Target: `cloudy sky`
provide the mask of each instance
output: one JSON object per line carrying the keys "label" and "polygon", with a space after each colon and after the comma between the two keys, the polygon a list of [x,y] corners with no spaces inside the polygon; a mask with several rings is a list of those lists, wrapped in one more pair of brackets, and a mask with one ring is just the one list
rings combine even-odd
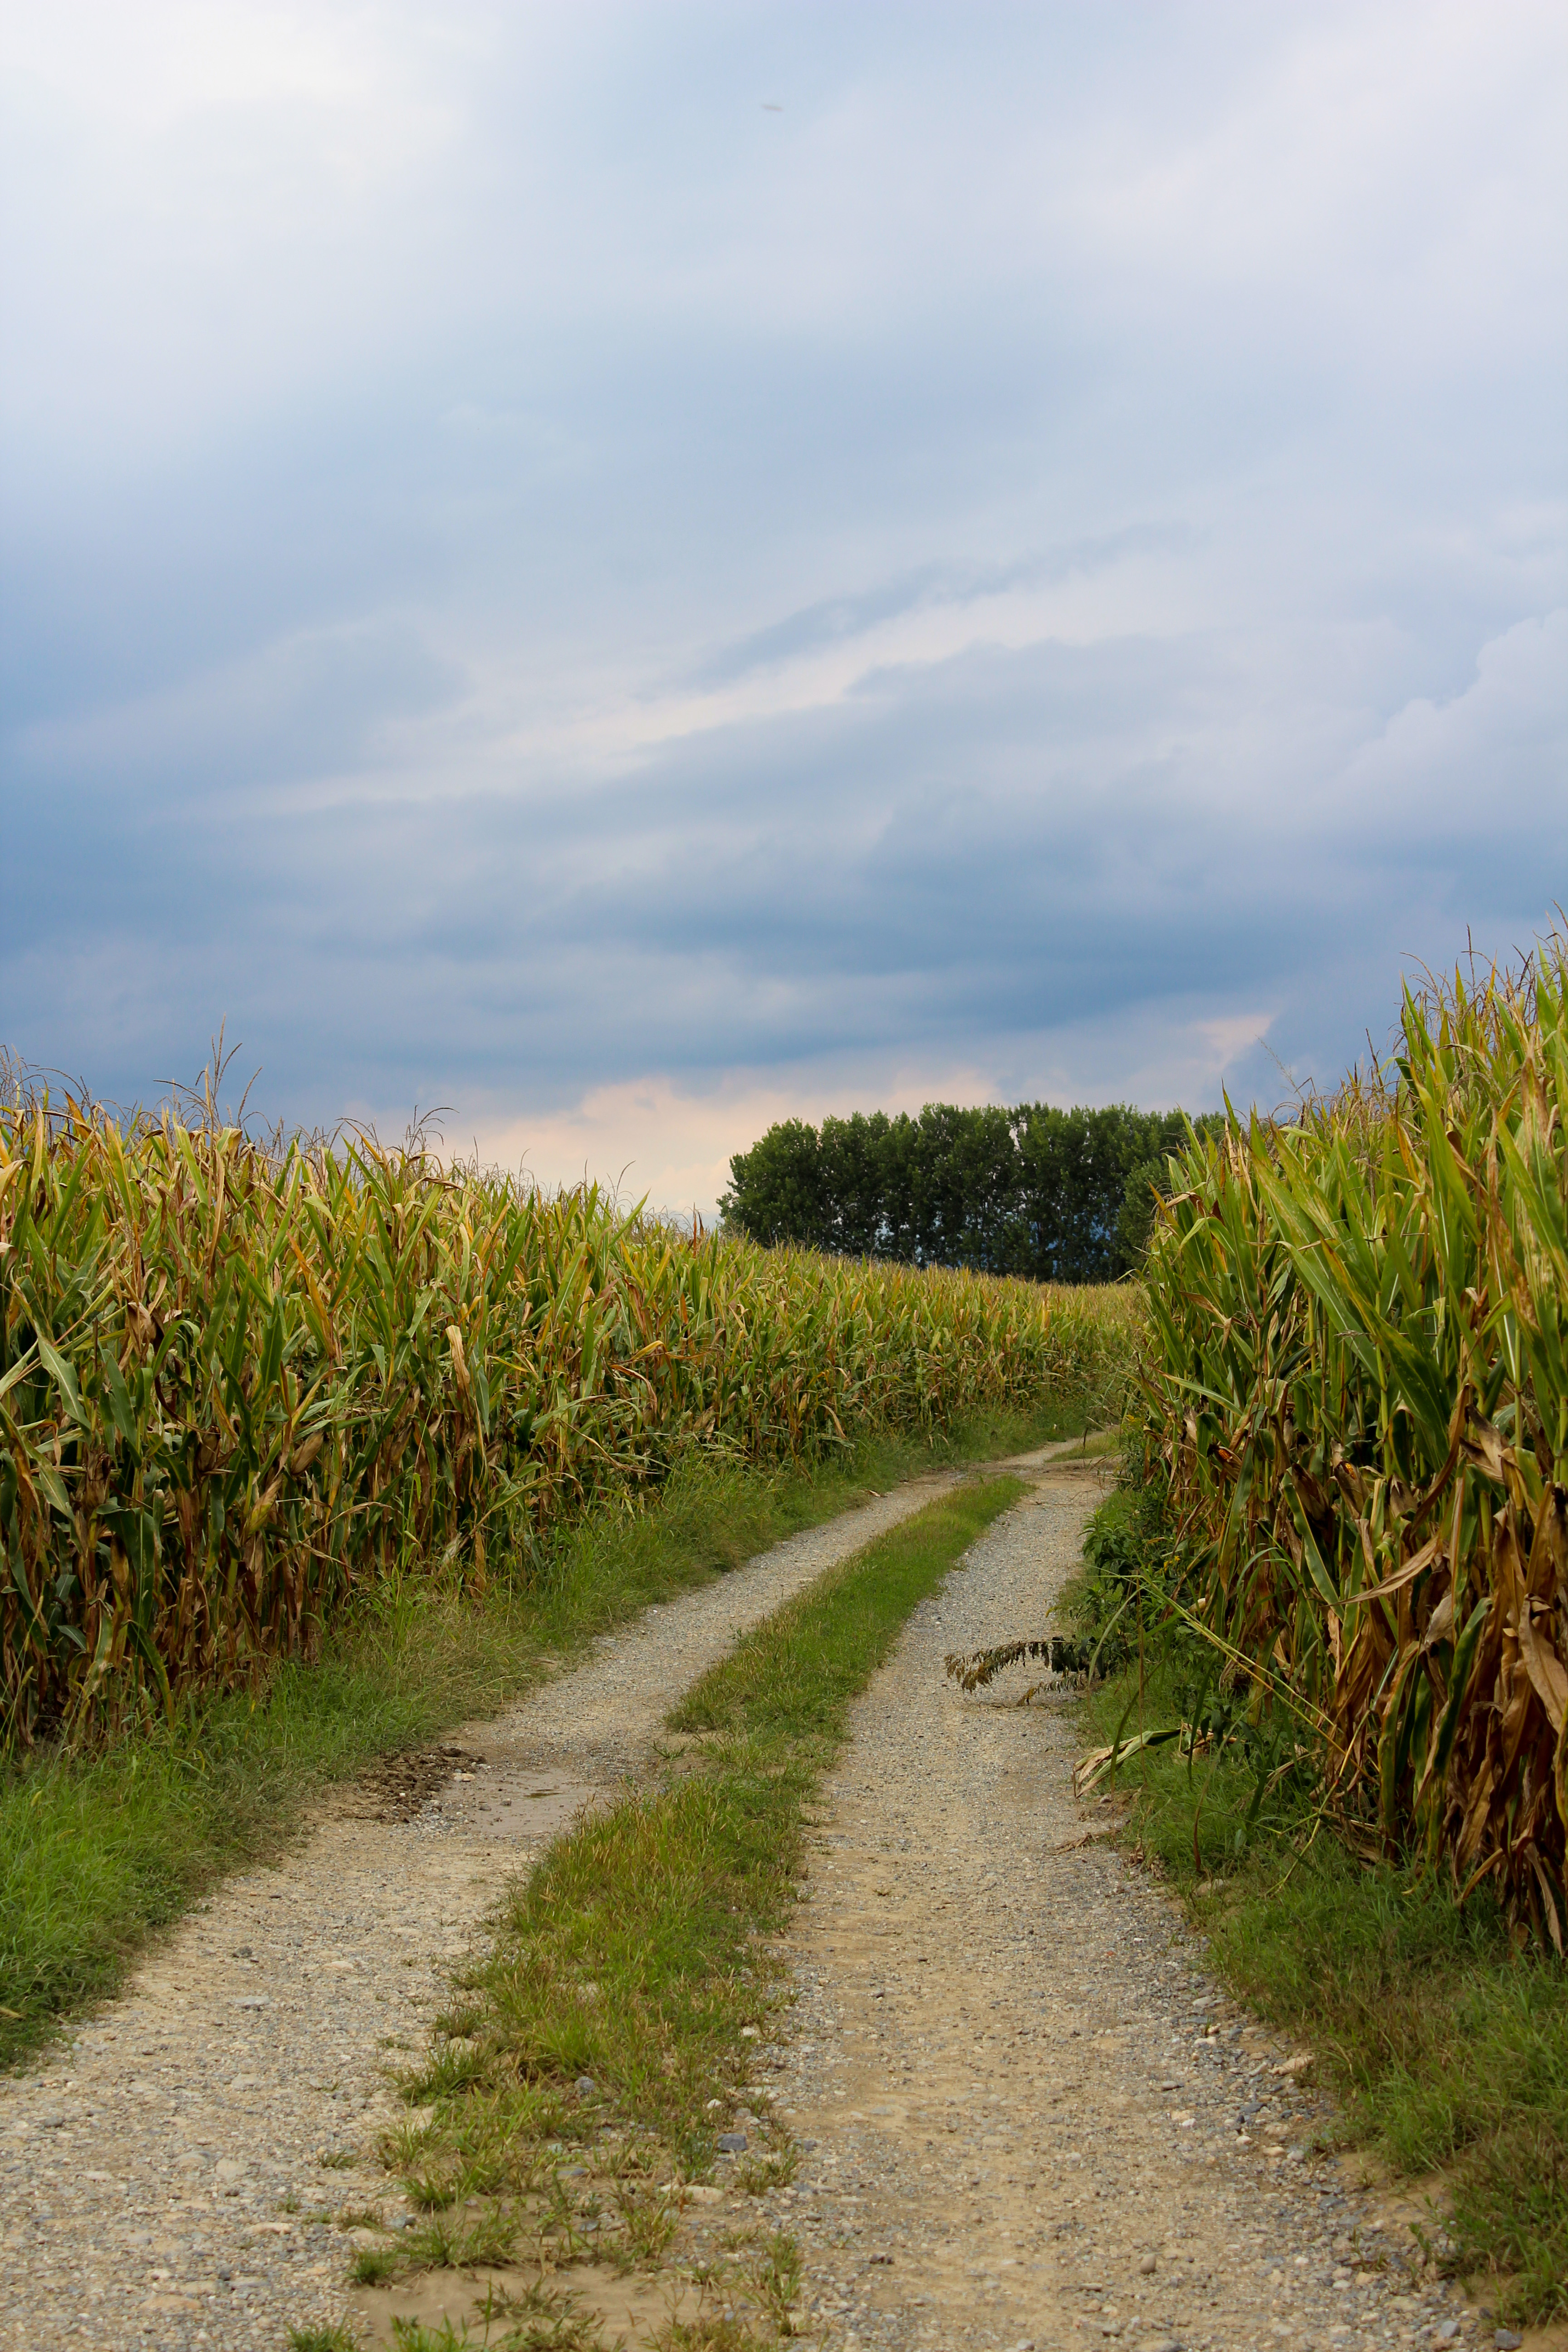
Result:
{"label": "cloudy sky", "polygon": [[669,1205],[712,1205],[729,1156],[776,1116],[927,1100],[1279,1100],[1290,1075],[1330,1080],[1395,1013],[1402,970],[1529,942],[1568,888],[1568,22],[1558,0],[1443,5],[93,5],[8,4],[0,120],[0,1044],[125,1101],[195,1072],[221,1020],[268,1116],[403,1126],[416,1106],[445,1105],[447,1139],[550,1178],[607,1173]]}

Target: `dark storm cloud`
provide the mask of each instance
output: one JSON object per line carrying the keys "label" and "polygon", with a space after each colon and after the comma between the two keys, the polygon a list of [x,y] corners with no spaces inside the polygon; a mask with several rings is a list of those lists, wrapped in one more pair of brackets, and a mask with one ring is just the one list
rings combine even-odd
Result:
{"label": "dark storm cloud", "polygon": [[527,1110],[643,1074],[965,1066],[1013,1092],[1198,1085],[1278,1093],[1281,1063],[1327,1078],[1388,1022],[1407,960],[1518,944],[1568,891],[1568,580],[1562,399],[1568,281],[1561,26],[1552,12],[1256,11],[457,12],[443,39],[416,13],[137,17],[73,8],[28,32],[0,129],[10,302],[0,379],[0,750],[7,876],[0,1039],[123,1098],[196,1065],[220,1016],[264,1066],[263,1107],[300,1117],[469,1097]]}

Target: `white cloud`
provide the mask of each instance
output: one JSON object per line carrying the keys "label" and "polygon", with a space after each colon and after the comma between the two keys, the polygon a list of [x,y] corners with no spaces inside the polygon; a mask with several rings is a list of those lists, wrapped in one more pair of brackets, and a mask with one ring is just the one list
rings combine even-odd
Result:
{"label": "white cloud", "polygon": [[1405,703],[1350,761],[1340,797],[1341,807],[1364,820],[1427,823],[1443,818],[1459,827],[1491,827],[1503,814],[1521,829],[1516,839],[1522,850],[1531,815],[1552,816],[1561,824],[1568,797],[1568,607],[1521,621],[1479,647],[1472,684],[1443,700],[1421,696]]}
{"label": "white cloud", "polygon": [[454,1113],[442,1122],[444,1148],[454,1155],[475,1153],[483,1164],[525,1174],[548,1189],[585,1180],[597,1182],[627,1202],[645,1198],[657,1209],[712,1219],[729,1180],[729,1160],[776,1122],[797,1117],[817,1126],[824,1118],[872,1109],[915,1114],[928,1102],[1005,1103],[1041,1098],[1065,1103],[1131,1099],[1152,1108],[1216,1103],[1225,1075],[1268,1030],[1267,1012],[1240,1012],[1205,1018],[1201,1007],[1141,1006],[1140,1028],[1091,1021],[1047,1036],[994,1041],[1002,1051],[989,1067],[972,1061],[809,1064],[728,1071],[697,1087],[663,1073],[589,1091],[575,1102],[521,1116],[480,1110],[465,1121]]}

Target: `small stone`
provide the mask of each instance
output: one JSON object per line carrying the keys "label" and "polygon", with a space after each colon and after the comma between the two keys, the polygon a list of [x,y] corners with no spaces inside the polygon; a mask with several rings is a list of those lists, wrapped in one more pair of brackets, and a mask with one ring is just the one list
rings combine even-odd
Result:
{"label": "small stone", "polygon": [[575,2079],[574,2088],[578,2095],[584,2096],[592,2096],[596,2095],[597,2086],[594,2078],[585,2074]]}
{"label": "small stone", "polygon": [[1517,2352],[1523,2340],[1520,2334],[1506,2328],[1500,2328],[1495,2331],[1494,2342],[1498,2352]]}
{"label": "small stone", "polygon": [[1444,2344],[1452,2343],[1459,2332],[1459,2322],[1452,2317],[1439,2322],[1435,2332],[1436,2342]]}
{"label": "small stone", "polygon": [[715,2145],[720,2153],[737,2154],[745,2152],[747,2146],[747,2136],[742,2132],[729,2132],[717,2135]]}

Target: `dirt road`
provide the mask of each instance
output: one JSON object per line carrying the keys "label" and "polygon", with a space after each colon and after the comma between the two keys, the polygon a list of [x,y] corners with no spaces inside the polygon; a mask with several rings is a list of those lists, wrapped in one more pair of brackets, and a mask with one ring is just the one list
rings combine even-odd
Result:
{"label": "dirt road", "polygon": [[387,2064],[410,2062],[446,1997],[448,1969],[469,1947],[509,1876],[524,1868],[581,1805],[645,1763],[669,1704],[748,1628],[837,1561],[923,1506],[952,1481],[939,1475],[780,1545],[742,1569],[646,1615],[497,1721],[470,1728],[417,1774],[384,1769],[279,1866],[236,1875],[181,1927],[118,2000],[29,2075],[0,2081],[0,2347],[278,2351],[293,2327],[341,2317],[350,2309],[343,2235],[305,2216],[381,2199],[386,2185],[373,2158],[379,2127],[400,2113],[386,2082]]}
{"label": "dirt road", "polygon": [[[707,2212],[713,2231],[771,2216],[795,2231],[806,2260],[797,2331],[825,2352],[859,2346],[1056,2347],[1110,2338],[1145,2348],[1453,2342],[1472,2330],[1459,2301],[1406,2278],[1375,2215],[1309,2149],[1319,2114],[1273,2041],[1219,2000],[1167,1898],[1099,1841],[1070,1790],[1077,1736],[1059,1698],[1019,1709],[961,1696],[942,1677],[943,1653],[1045,1628],[1098,1491],[1093,1474],[1057,1469],[994,1528],[921,1612],[856,1711],[854,1737],[822,1804],[813,1894],[790,1944],[799,1996],[787,2043],[761,2056],[757,2104],[771,2095],[805,2149],[796,2183],[763,2202],[721,2194]],[[346,2241],[305,2211],[385,2194],[367,2158],[392,2105],[384,2070],[419,2046],[453,1958],[468,1947],[501,1885],[588,1797],[647,1759],[666,1707],[736,1636],[829,1565],[931,1497],[933,1480],[800,1538],[647,1618],[494,1725],[475,1728],[420,1776],[388,1771],[279,1868],[233,1880],[174,1937],[128,1992],[34,2075],[0,2085],[0,2344],[277,2350],[292,2326],[373,2310],[346,2287]]]}
{"label": "dirt road", "polygon": [[1096,1835],[1108,1813],[1075,1801],[1070,1769],[1081,1745],[1066,1697],[1015,1706],[1026,1670],[967,1700],[943,1678],[943,1654],[1045,1630],[1100,1490],[1092,1475],[1058,1469],[988,1534],[924,1608],[856,1710],[854,1736],[820,1814],[815,1893],[795,1940],[799,1999],[773,2081],[777,2107],[809,2150],[795,2186],[769,2200],[807,2257],[803,2323],[825,2347],[1072,2346],[1107,2339],[1143,2347],[1342,2347],[1460,2341],[1473,2327],[1458,2295],[1408,2276],[1393,2231],[1310,2147],[1327,2111],[1281,2067],[1292,2054],[1219,1995],[1169,1898]]}

